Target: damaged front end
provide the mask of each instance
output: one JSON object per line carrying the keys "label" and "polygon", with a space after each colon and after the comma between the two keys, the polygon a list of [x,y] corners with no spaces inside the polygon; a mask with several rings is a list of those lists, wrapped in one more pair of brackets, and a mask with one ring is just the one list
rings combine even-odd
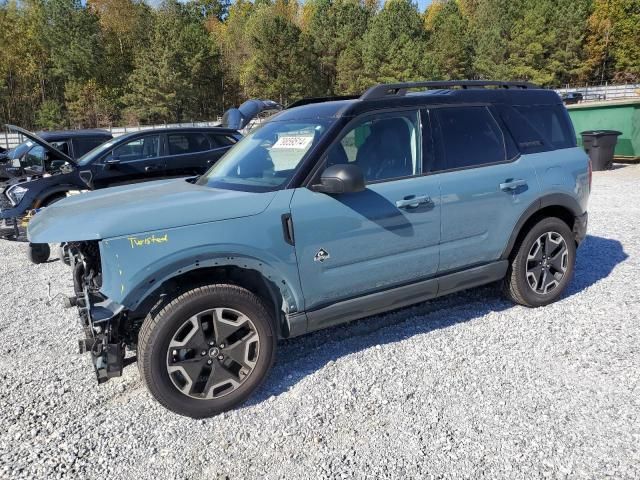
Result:
{"label": "damaged front end", "polygon": [[126,345],[134,343],[130,334],[124,329],[125,321],[124,307],[104,297],[100,292],[102,284],[102,272],[99,245],[98,241],[69,242],[66,247],[73,272],[74,296],[66,298],[66,307],[77,307],[81,325],[84,331],[84,338],[79,341],[79,347],[80,353],[90,353],[97,377],[98,383],[103,383],[113,377],[121,376],[125,361]]}

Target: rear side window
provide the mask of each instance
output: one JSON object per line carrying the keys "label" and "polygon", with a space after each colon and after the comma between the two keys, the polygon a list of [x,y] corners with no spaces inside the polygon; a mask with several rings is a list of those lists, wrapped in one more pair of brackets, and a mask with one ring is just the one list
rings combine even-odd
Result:
{"label": "rear side window", "polygon": [[465,168],[507,161],[507,156],[504,135],[489,109],[485,107],[479,106],[477,107],[460,107],[436,109],[434,111],[437,117],[440,143],[439,154],[441,158],[437,163],[434,170]]}
{"label": "rear side window", "polygon": [[572,130],[568,124],[565,113],[562,106],[558,105],[534,105],[522,106],[514,105],[515,110],[519,112],[522,116],[526,118],[533,129],[546,140],[548,144],[557,149],[575,147],[575,139]]}
{"label": "rear side window", "polygon": [[176,155],[194,153],[209,150],[211,147],[207,138],[203,133],[172,133],[167,135],[168,143],[169,155]]}

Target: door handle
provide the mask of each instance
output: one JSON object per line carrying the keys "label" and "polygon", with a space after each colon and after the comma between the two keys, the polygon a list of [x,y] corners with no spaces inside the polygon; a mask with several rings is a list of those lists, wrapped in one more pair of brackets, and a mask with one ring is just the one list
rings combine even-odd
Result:
{"label": "door handle", "polygon": [[422,205],[433,205],[431,198],[427,195],[416,196],[414,195],[410,195],[401,200],[396,201],[396,207],[404,209],[409,208],[416,208]]}
{"label": "door handle", "polygon": [[157,166],[146,166],[145,168],[145,172],[149,172],[159,170],[159,167]]}
{"label": "door handle", "polygon": [[527,181],[522,179],[516,179],[512,180],[509,180],[505,182],[500,184],[500,189],[503,191],[512,191],[520,187],[522,187],[527,185]]}

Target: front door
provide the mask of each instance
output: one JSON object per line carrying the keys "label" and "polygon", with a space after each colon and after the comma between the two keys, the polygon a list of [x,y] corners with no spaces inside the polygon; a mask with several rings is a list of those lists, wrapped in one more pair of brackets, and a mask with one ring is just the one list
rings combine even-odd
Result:
{"label": "front door", "polygon": [[368,187],[362,192],[330,196],[303,188],[296,189],[291,202],[291,213],[294,227],[295,245],[306,310],[310,311],[339,301],[410,283],[433,276],[437,272],[439,260],[440,208],[438,176],[421,176],[423,143],[420,125],[420,112],[408,111],[364,116],[353,121],[325,156],[324,164],[353,163],[362,167]]}
{"label": "front door", "polygon": [[97,163],[94,166],[94,175],[93,180],[94,188],[101,188],[150,180],[163,177],[166,167],[166,159],[163,153],[162,136],[158,133],[140,135],[124,143],[117,146]]}

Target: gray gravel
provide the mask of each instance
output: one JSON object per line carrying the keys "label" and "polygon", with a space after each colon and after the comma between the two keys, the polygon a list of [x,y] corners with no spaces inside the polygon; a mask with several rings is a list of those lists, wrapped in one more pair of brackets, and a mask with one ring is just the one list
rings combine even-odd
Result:
{"label": "gray gravel", "polygon": [[80,331],[73,311],[63,309],[57,294],[71,291],[70,272],[59,260],[37,267],[26,262],[23,244],[0,242],[0,478],[292,478],[589,478],[640,478],[640,351],[640,165],[595,174],[588,239],[579,251],[576,276],[565,298],[552,306],[533,310],[513,306],[500,297],[495,287],[485,287],[282,343],[274,370],[263,388],[244,407],[210,420],[196,421],[173,415],[154,402],[142,385],[135,366],[127,367],[124,376],[98,388],[88,358],[75,353]]}

